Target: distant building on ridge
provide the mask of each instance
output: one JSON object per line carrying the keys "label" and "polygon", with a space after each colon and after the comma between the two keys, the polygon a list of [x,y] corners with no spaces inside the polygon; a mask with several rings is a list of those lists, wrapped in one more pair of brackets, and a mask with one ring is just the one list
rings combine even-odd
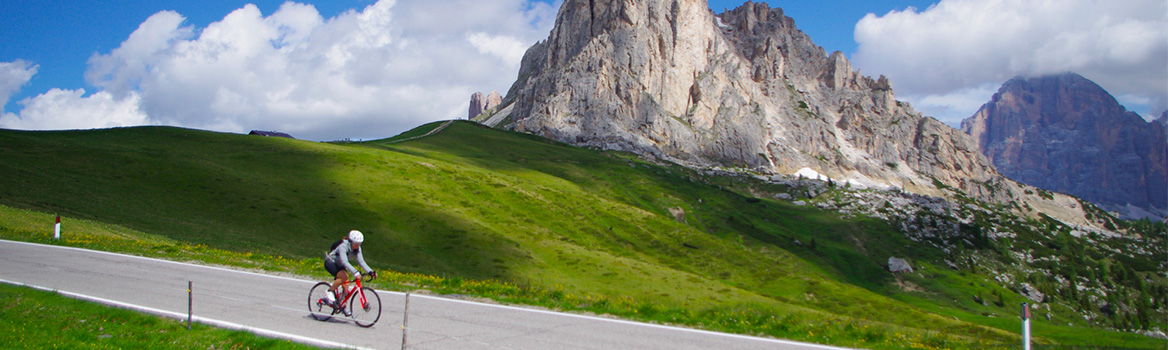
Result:
{"label": "distant building on ridge", "polygon": [[255,135],[273,137],[280,137],[292,139],[296,139],[290,135],[286,133],[278,132],[274,131],[270,131],[252,130],[248,135]]}

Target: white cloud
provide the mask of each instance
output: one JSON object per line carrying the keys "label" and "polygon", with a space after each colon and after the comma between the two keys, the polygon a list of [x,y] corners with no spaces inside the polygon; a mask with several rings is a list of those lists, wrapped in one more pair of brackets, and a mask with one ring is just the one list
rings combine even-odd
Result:
{"label": "white cloud", "polygon": [[[162,124],[234,132],[256,129],[285,131],[297,137],[318,140],[387,137],[429,121],[464,117],[470,95],[475,91],[506,90],[516,77],[519,59],[526,47],[547,36],[559,7],[530,0],[385,0],[325,20],[313,6],[288,2],[266,17],[250,4],[201,29],[185,25],[181,14],[165,11],[151,16],[115,50],[92,56],[86,78],[99,92],[85,98],[83,91],[54,91],[26,100],[20,115],[4,115],[0,126],[54,124],[73,121],[68,115],[52,115],[53,107],[63,111],[90,107],[111,113],[108,107],[134,103],[137,108],[117,110],[123,114],[105,119],[128,124]],[[145,117],[135,122],[133,111]]]}
{"label": "white cloud", "polygon": [[989,101],[999,88],[999,84],[982,84],[941,94],[923,95],[904,95],[899,97],[907,101],[911,101],[914,108],[925,115],[934,116],[965,116],[947,120],[937,118],[956,127],[963,118],[971,116],[975,112],[984,104]]}
{"label": "white cloud", "polygon": [[[1011,77],[1075,72],[1093,80],[1114,95],[1131,95],[1148,99],[1151,110],[1135,110],[1144,115],[1157,115],[1168,103],[1168,20],[1168,4],[1161,0],[1138,0],[1114,2],[975,0],[944,0],[924,10],[910,8],[904,11],[893,11],[881,16],[870,14],[856,24],[855,39],[859,46],[853,57],[854,64],[869,74],[882,74],[889,77],[899,95],[918,106],[928,99],[935,104],[945,96],[964,95],[963,91],[977,91],[987,84],[999,86]],[[952,124],[973,114],[977,107],[971,109],[953,104],[947,108],[949,114],[935,116]]]}
{"label": "white cloud", "polygon": [[11,96],[18,91],[37,73],[38,66],[32,64],[19,59],[12,62],[0,62],[0,110],[6,104]]}
{"label": "white cloud", "polygon": [[481,53],[494,55],[510,65],[517,67],[521,62],[522,57],[530,45],[524,43],[514,37],[504,36],[493,36],[486,33],[478,32],[467,34],[467,40]]}
{"label": "white cloud", "polygon": [[175,42],[190,37],[193,33],[193,27],[179,27],[186,19],[174,11],[163,11],[149,17],[119,47],[108,54],[103,55],[95,54],[89,60],[89,67],[85,74],[85,78],[89,83],[102,88],[121,97],[137,88],[136,83],[150,74],[154,62],[163,59]]}
{"label": "white cloud", "polygon": [[102,91],[86,96],[84,89],[72,90],[63,90],[54,88],[36,97],[22,100],[24,107],[18,116],[12,113],[4,113],[0,118],[0,127],[15,129],[51,130],[105,128],[130,125],[144,125],[151,124],[138,108],[139,98],[137,92],[128,92],[124,98],[118,99],[108,92]]}

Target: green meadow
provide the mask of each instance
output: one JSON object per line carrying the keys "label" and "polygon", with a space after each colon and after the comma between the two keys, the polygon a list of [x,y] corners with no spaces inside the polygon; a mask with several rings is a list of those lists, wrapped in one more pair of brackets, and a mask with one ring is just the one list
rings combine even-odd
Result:
{"label": "green meadow", "polygon": [[[0,130],[0,238],[49,242],[53,213],[67,219],[65,244],[145,255],[288,272],[324,278],[318,262],[327,246],[353,228],[366,233],[365,258],[386,275],[379,288],[469,294],[506,302],[615,315],[631,319],[861,348],[1016,348],[1020,342],[1017,304],[1025,299],[980,274],[935,267],[902,277],[890,274],[883,265],[889,256],[907,257],[922,266],[943,266],[935,249],[910,241],[887,222],[773,200],[767,195],[795,190],[745,176],[711,175],[682,167],[646,161],[625,153],[578,148],[529,135],[489,129],[470,122],[456,122],[434,135],[411,140],[439,126],[431,123],[391,139],[354,143],[321,143],[163,127],[146,127],[80,131],[28,132]],[[1035,339],[1038,343],[1163,348],[1164,341],[1138,335],[1035,319]],[[1002,304],[973,302],[973,295],[1001,296]]]}

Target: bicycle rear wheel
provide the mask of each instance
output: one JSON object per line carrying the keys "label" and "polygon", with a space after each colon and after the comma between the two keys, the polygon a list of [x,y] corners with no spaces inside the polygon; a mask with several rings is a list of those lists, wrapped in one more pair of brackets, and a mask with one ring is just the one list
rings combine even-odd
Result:
{"label": "bicycle rear wheel", "polygon": [[326,282],[320,282],[312,287],[308,296],[308,308],[310,312],[310,316],[314,319],[322,321],[327,320],[332,318],[333,311],[333,307],[327,304],[326,297],[331,284]]}
{"label": "bicycle rear wheel", "polygon": [[359,295],[354,295],[350,298],[349,309],[355,322],[362,327],[370,327],[379,320],[381,313],[381,301],[379,296],[376,291],[368,287],[363,287],[362,290],[366,300],[363,304]]}

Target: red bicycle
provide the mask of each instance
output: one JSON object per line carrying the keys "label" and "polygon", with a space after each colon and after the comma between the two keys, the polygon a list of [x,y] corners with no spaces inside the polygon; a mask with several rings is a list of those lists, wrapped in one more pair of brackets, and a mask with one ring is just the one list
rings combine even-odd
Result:
{"label": "red bicycle", "polygon": [[[322,321],[330,320],[338,314],[351,318],[359,326],[369,328],[379,320],[381,313],[381,302],[378,294],[371,288],[362,286],[360,278],[343,283],[343,287],[355,282],[355,288],[347,288],[346,295],[340,296],[334,305],[327,301],[326,296],[332,283],[327,282],[319,282],[311,288],[308,299],[308,308],[312,318]],[[371,281],[373,276],[366,275],[366,282]]]}

